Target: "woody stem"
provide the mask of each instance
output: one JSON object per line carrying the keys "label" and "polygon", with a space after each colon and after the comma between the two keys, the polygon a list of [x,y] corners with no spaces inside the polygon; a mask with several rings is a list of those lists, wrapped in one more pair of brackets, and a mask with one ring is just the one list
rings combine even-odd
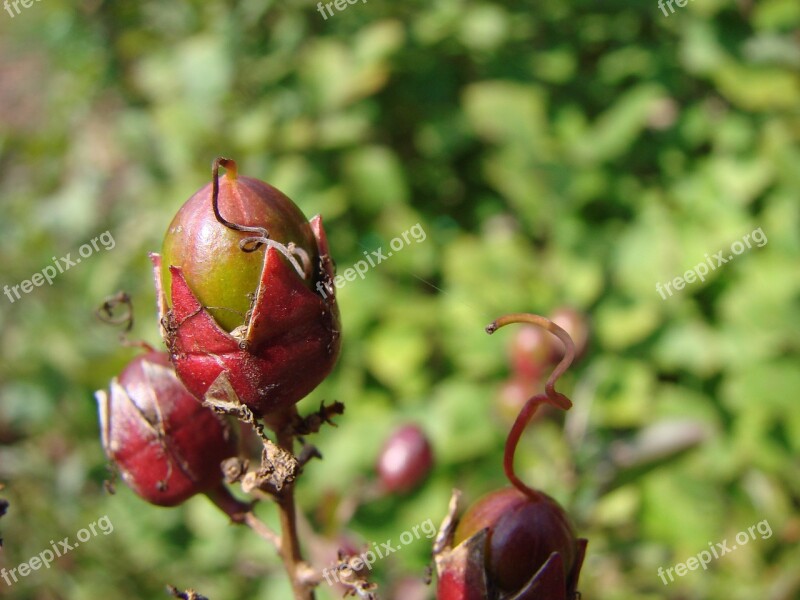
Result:
{"label": "woody stem", "polygon": [[[305,567],[302,557],[297,531],[297,516],[294,495],[294,482],[288,482],[277,497],[281,529],[281,544],[280,553],[294,592],[295,600],[314,600],[315,596],[312,585],[302,577],[301,568]],[[278,430],[277,441],[279,446],[291,453],[293,449],[294,436],[283,427]]]}

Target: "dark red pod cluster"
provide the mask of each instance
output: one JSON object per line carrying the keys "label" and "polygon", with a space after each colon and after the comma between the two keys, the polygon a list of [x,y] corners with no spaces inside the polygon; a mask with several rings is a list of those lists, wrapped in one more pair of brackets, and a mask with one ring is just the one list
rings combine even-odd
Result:
{"label": "dark red pod cluster", "polygon": [[102,444],[107,455],[117,466],[123,478],[136,494],[151,503],[162,506],[176,506],[197,493],[209,493],[222,485],[221,462],[237,453],[235,437],[225,421],[211,410],[203,406],[189,393],[178,379],[166,353],[150,351],[133,359],[117,378],[112,379],[109,391],[96,391],[99,410]]}
{"label": "dark red pod cluster", "polygon": [[391,493],[408,493],[418,486],[428,475],[433,465],[433,455],[431,446],[425,433],[418,425],[409,424],[400,427],[391,434],[380,451],[376,466],[380,486],[383,491]]}
{"label": "dark red pod cluster", "polygon": [[[152,254],[164,336],[179,377],[198,399],[205,400],[207,394],[247,405],[259,417],[286,411],[311,391],[327,376],[338,358],[340,321],[332,283],[333,269],[320,216],[308,222],[293,201],[265,182],[237,175],[235,162],[225,159],[215,161],[213,181],[193,195],[178,212],[166,234],[162,255]],[[219,165],[227,168],[224,177],[217,176]]]}

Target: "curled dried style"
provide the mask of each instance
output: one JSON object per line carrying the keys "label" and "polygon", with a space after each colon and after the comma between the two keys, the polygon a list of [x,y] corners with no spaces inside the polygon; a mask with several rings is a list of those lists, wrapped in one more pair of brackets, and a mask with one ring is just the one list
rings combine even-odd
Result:
{"label": "curled dried style", "polygon": [[[267,228],[247,226],[230,222],[221,215],[219,207],[219,167],[225,168],[231,178],[235,180],[237,173],[237,165],[233,160],[218,156],[212,163],[212,206],[215,218],[226,227],[235,231],[256,234],[241,240],[239,246],[242,251],[249,253],[254,252],[264,245],[274,248],[283,254],[303,279],[308,279],[311,273],[311,259],[306,251],[291,242],[285,245],[270,239]],[[303,264],[302,268],[295,257],[299,257]]]}
{"label": "curled dried style", "polygon": [[510,314],[496,320],[485,329],[490,334],[510,323],[530,323],[541,327],[554,334],[565,344],[565,354],[545,383],[545,392],[532,396],[522,408],[507,437],[504,455],[504,471],[512,486],[490,492],[478,500],[458,520],[457,511],[458,493],[453,496],[449,513],[440,531],[435,550],[435,558],[439,579],[436,600],[572,600],[578,596],[576,589],[587,541],[577,537],[569,517],[560,505],[546,493],[531,488],[523,483],[514,471],[514,457],[521,435],[540,405],[548,404],[567,411],[573,404],[568,397],[555,390],[555,383],[570,365],[575,355],[575,348],[572,340],[565,330],[541,316],[530,314]]}
{"label": "curled dried style", "polygon": [[237,231],[257,234],[257,238],[249,238],[243,239],[240,243],[240,248],[246,252],[252,252],[258,249],[261,244],[256,242],[262,238],[267,238],[268,234],[267,229],[260,227],[253,227],[245,226],[233,223],[225,219],[221,214],[219,208],[219,168],[224,167],[232,179],[235,179],[237,174],[237,165],[233,160],[222,157],[216,157],[212,164],[212,206],[216,219],[221,223],[230,229]]}
{"label": "curled dried style", "polygon": [[[132,330],[134,323],[134,314],[132,300],[128,293],[121,291],[113,295],[106,298],[101,306],[96,309],[95,314],[102,322],[112,325],[123,325],[126,333]],[[115,315],[115,311],[119,306],[123,306],[124,310],[121,315]]]}
{"label": "curled dried style", "polygon": [[541,497],[541,493],[526,486],[517,476],[514,470],[513,461],[518,443],[526,427],[535,414],[540,405],[546,403],[563,410],[569,410],[573,404],[569,398],[555,390],[555,384],[573,362],[575,355],[575,346],[569,334],[561,327],[549,320],[538,315],[525,313],[516,313],[504,316],[494,321],[486,327],[487,333],[491,335],[500,328],[506,325],[514,323],[528,323],[539,326],[556,335],[565,346],[565,354],[548,379],[545,385],[545,393],[536,394],[526,402],[516,419],[507,437],[504,454],[504,471],[508,479],[516,489],[532,499],[537,499]]}

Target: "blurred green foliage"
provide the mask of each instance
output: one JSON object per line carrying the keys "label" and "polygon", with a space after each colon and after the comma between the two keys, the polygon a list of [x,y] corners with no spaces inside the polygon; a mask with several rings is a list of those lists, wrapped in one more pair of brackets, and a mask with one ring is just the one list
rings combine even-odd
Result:
{"label": "blurred green foliage", "polygon": [[[419,222],[427,234],[339,291],[345,338],[338,369],[301,405],[308,412],[323,399],[342,399],[348,408],[338,425],[312,438],[326,458],[308,466],[298,487],[301,504],[321,533],[336,542],[340,532],[329,516],[336,502],[370,479],[376,454],[387,433],[399,423],[417,420],[430,435],[438,458],[433,476],[416,494],[367,502],[348,525],[357,544],[385,541],[430,518],[439,523],[454,485],[472,499],[503,484],[501,453],[508,422],[497,416],[492,401],[508,372],[507,329],[489,338],[482,328],[501,313],[574,306],[590,315],[594,330],[589,353],[560,385],[576,402],[564,424],[555,417],[535,423],[521,445],[517,463],[526,480],[563,501],[590,544],[580,586],[584,599],[800,599],[800,431],[798,345],[800,329],[800,36],[800,4],[795,0],[695,0],[666,18],[655,3],[455,0],[358,3],[324,21],[313,4],[262,0],[121,3],[44,1],[13,16],[0,10],[0,286],[15,285],[108,229],[117,242],[13,303],[0,295],[0,478],[12,507],[0,523],[4,543],[0,563],[9,569],[107,514],[115,528],[9,588],[0,581],[0,595],[28,600],[164,597],[165,583],[194,588],[214,600],[289,598],[276,553],[247,530],[230,526],[202,497],[170,510],[147,506],[121,484],[115,497],[103,493],[106,472],[92,397],[133,355],[91,313],[106,295],[125,288],[136,300],[136,336],[158,344],[148,251],[158,250],[166,226],[181,203],[209,180],[210,161],[219,154],[236,158],[242,173],[265,179],[292,197],[308,215],[323,214],[339,272]],[[766,518],[774,532],[665,587],[655,574]],[[768,239],[664,300],[655,290],[760,226]],[[431,546],[424,538],[376,565],[375,578],[389,599],[392,579],[422,576]],[[646,453],[662,425],[674,423],[665,444],[685,430],[700,430],[703,442],[682,452]],[[274,524],[272,506],[258,512]],[[319,598],[337,597],[324,585]]]}

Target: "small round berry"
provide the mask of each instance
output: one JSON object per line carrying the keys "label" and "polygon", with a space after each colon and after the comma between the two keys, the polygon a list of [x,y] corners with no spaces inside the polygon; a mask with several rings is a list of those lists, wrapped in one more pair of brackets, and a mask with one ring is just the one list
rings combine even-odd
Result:
{"label": "small round berry", "polygon": [[381,488],[385,491],[391,493],[406,493],[411,491],[423,482],[432,468],[433,462],[433,453],[429,442],[425,434],[419,426],[410,424],[401,427],[394,431],[384,445],[379,455],[376,468]]}

